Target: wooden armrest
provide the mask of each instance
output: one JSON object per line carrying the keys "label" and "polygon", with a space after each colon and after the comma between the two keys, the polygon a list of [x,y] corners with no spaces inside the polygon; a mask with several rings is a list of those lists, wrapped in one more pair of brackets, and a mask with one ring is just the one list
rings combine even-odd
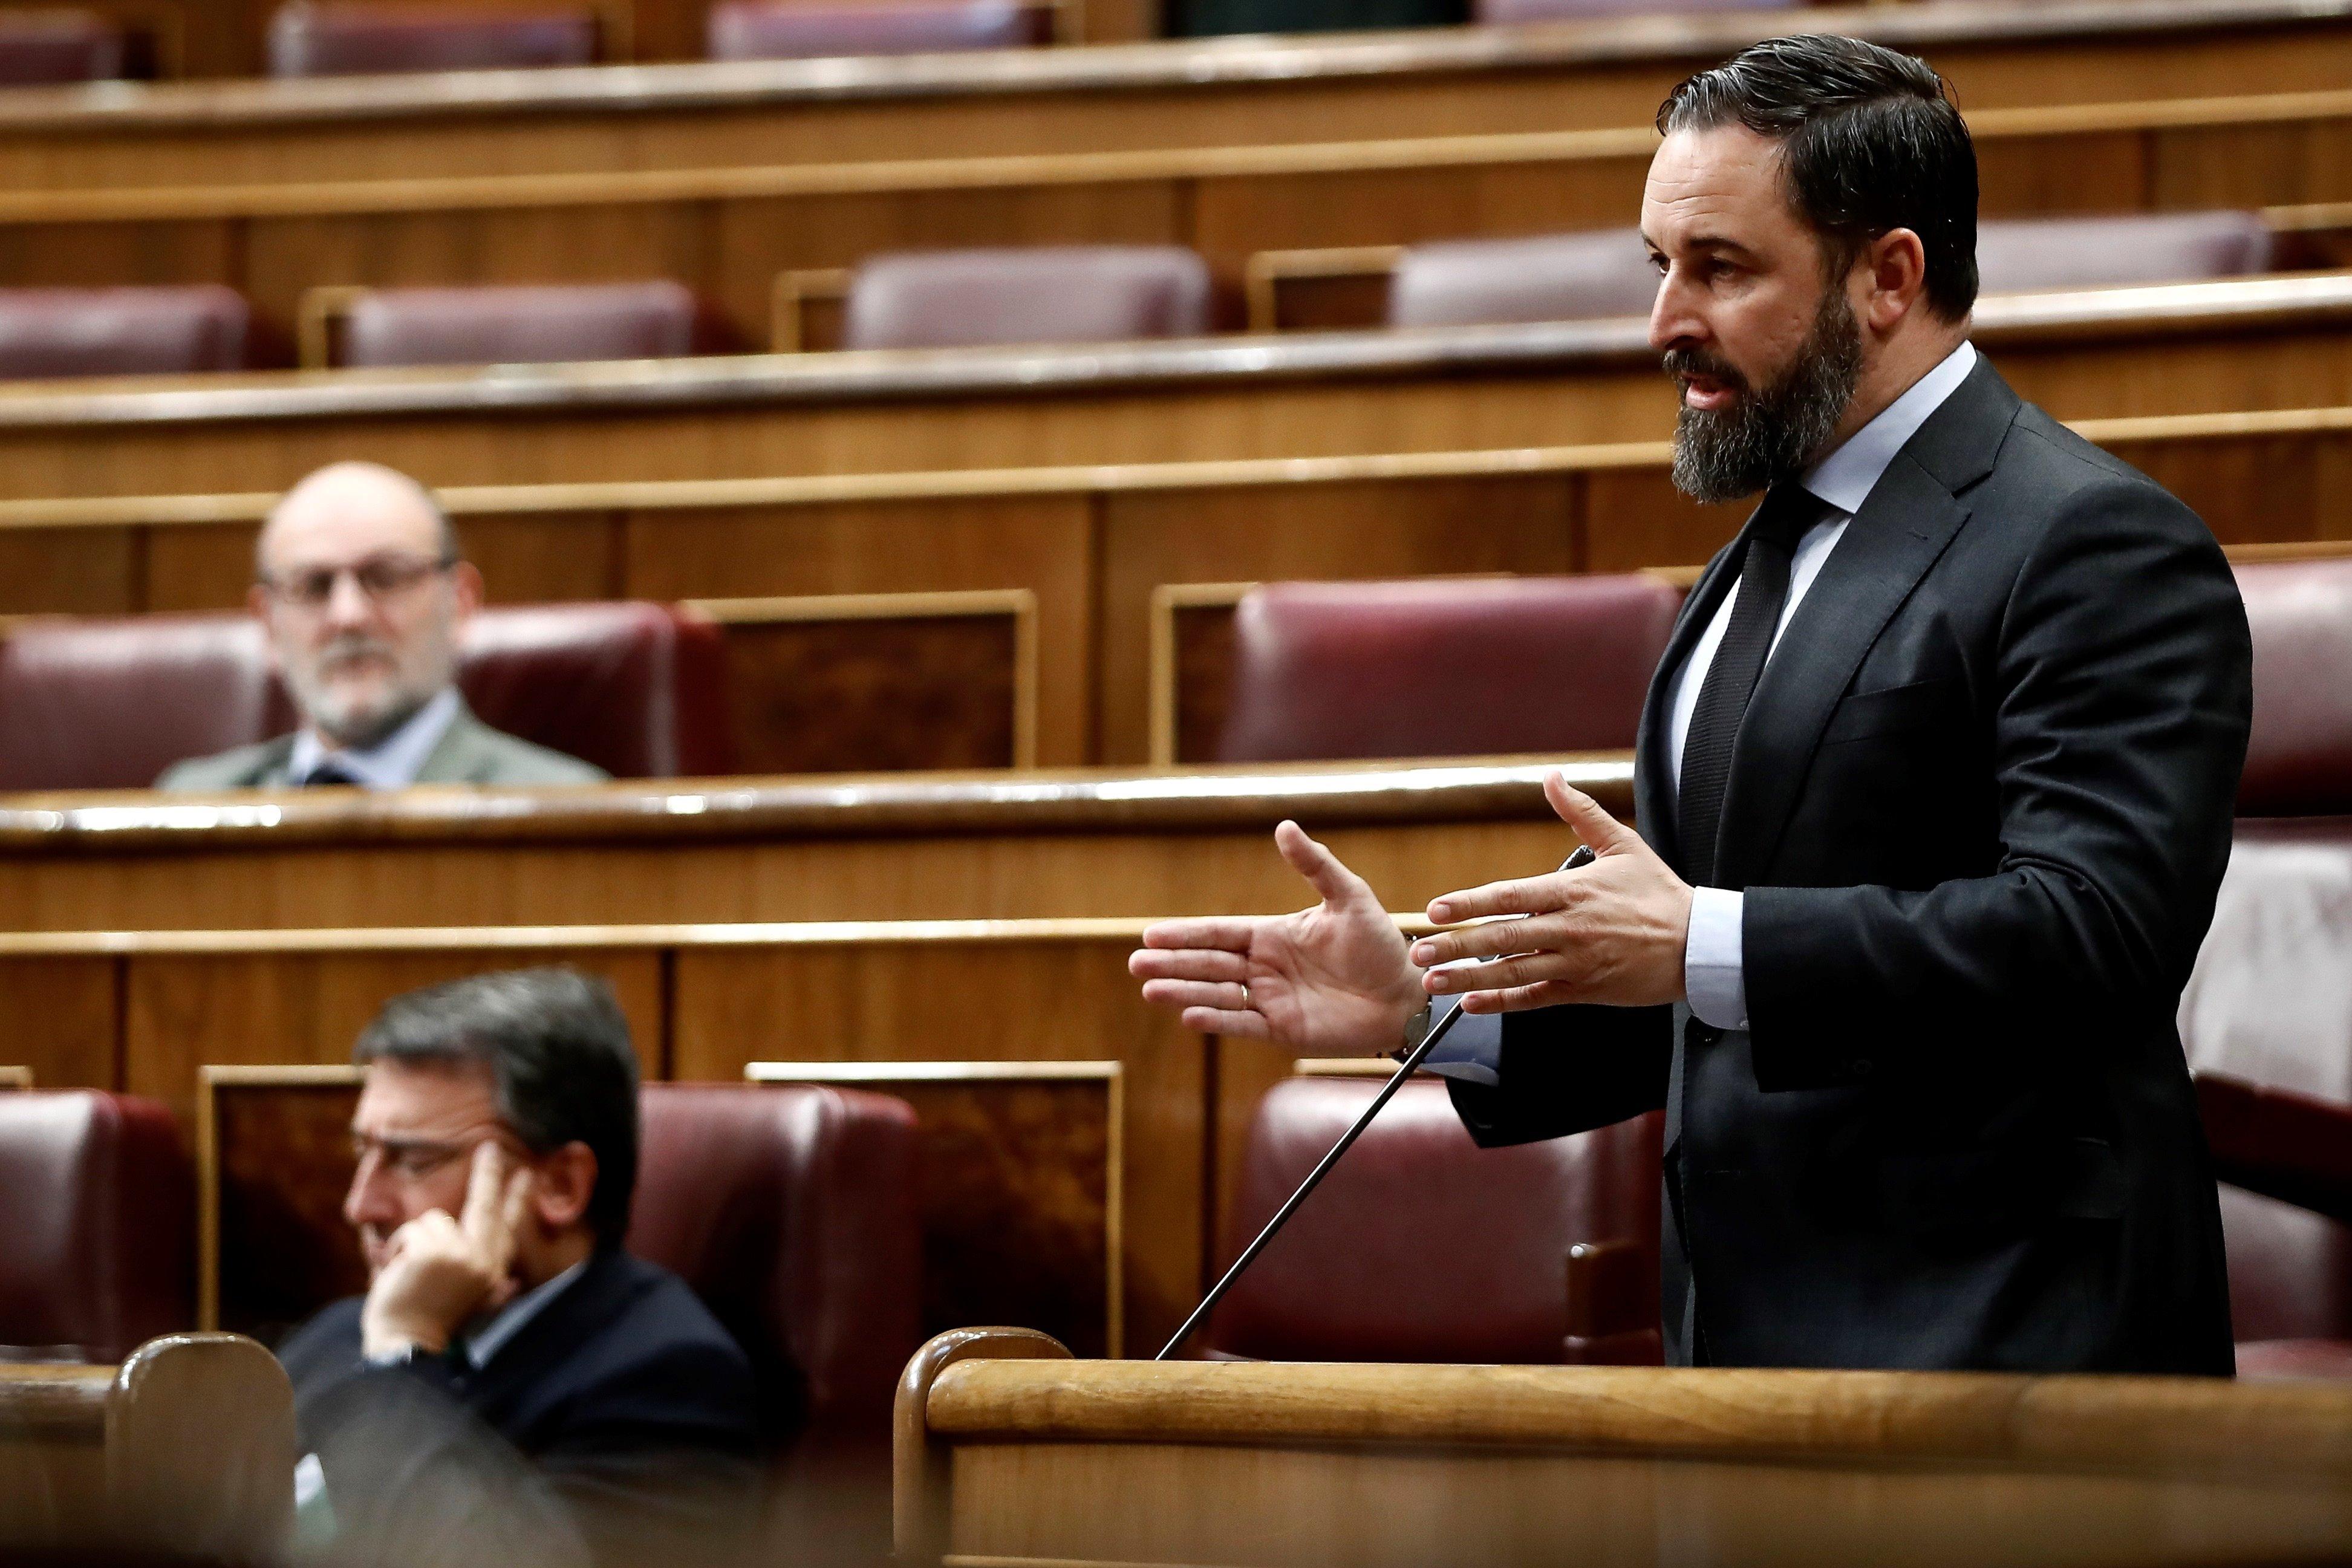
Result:
{"label": "wooden armrest", "polygon": [[2220,1179],[2250,1191],[2302,1207],[2352,1225],[2352,1109],[2289,1092],[2261,1087],[2228,1077],[2201,1073],[2195,1079],[2201,1117]]}
{"label": "wooden armrest", "polygon": [[1655,1365],[1663,1361],[1661,1330],[1653,1302],[1656,1262],[1652,1253],[1635,1241],[1621,1239],[1570,1245],[1564,1259],[1568,1329],[1563,1343],[1563,1361],[1570,1364]]}

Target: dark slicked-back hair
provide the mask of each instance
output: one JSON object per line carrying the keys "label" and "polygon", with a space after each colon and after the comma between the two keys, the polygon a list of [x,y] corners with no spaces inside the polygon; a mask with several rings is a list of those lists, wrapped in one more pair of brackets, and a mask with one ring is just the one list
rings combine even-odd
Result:
{"label": "dark slicked-back hair", "polygon": [[404,994],[388,1001],[358,1039],[352,1059],[362,1065],[383,1060],[479,1066],[490,1073],[499,1117],[525,1146],[541,1155],[574,1142],[584,1144],[596,1157],[596,1176],[583,1219],[602,1248],[620,1245],[626,1229],[639,1159],[638,1066],[626,1020],[608,983],[568,968],[544,967],[473,977]]}
{"label": "dark slicked-back hair", "polygon": [[1922,60],[1860,40],[1831,36],[1801,36],[1764,41],[1676,86],[1658,110],[1661,133],[1738,125],[1783,144],[1782,167],[1795,211],[1819,235],[1832,277],[1843,277],[1866,243],[1898,227],[1916,233],[1926,254],[1924,296],[1935,314],[1955,323],[1967,316],[1977,296],[1976,236],[1979,182],[1972,141],[1943,79]]}

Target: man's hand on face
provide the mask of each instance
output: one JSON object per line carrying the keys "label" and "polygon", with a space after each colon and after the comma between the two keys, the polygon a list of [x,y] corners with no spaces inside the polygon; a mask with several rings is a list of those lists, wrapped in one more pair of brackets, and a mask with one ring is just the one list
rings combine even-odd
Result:
{"label": "man's hand on face", "polygon": [[[1596,861],[1580,868],[1445,894],[1429,905],[1428,918],[1441,925],[1498,915],[1525,915],[1426,937],[1412,946],[1411,961],[1429,970],[1423,984],[1433,996],[1462,992],[1466,1013],[1494,1013],[1569,1003],[1643,1006],[1677,1001],[1685,996],[1685,956],[1693,890],[1677,877],[1639,836],[1554,771],[1545,778],[1546,794],[1556,811],[1594,852]],[[1514,955],[1491,963],[1434,968],[1491,955]]]}
{"label": "man's hand on face", "polygon": [[516,1242],[531,1195],[532,1172],[529,1166],[513,1167],[494,1140],[486,1139],[475,1147],[462,1218],[453,1219],[445,1209],[430,1209],[400,1227],[388,1240],[389,1255],[372,1283],[362,1312],[362,1351],[371,1360],[393,1357],[415,1349],[436,1354],[446,1348],[458,1328],[478,1313],[503,1306],[516,1292],[511,1271]]}
{"label": "man's hand on face", "polygon": [[1202,1032],[1273,1040],[1287,1046],[1339,1054],[1391,1051],[1401,1042],[1405,1026],[1425,1004],[1418,972],[1405,958],[1403,936],[1367,884],[1295,823],[1286,821],[1276,829],[1276,848],[1323,898],[1318,906],[1284,916],[1188,918],[1155,924],[1143,933],[1144,947],[1130,956],[1130,973],[1144,979],[1145,1000],[1181,1010],[1184,1026]]}

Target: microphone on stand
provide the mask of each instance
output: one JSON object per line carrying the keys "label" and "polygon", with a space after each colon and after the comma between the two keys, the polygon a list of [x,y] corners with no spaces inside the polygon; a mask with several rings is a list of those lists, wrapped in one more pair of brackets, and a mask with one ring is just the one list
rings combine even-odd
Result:
{"label": "microphone on stand", "polygon": [[[1203,1321],[1257,1256],[1446,1034],[1460,1016],[1464,996],[1456,996],[1433,1023],[1422,1041],[1402,1060],[1400,1067],[1364,1111],[1289,1197],[1182,1323],[1153,1360],[1167,1361]],[[1566,872],[1592,862],[1597,857],[1589,846],[1580,845],[1558,869]],[[1500,954],[1479,961],[1492,963]]]}

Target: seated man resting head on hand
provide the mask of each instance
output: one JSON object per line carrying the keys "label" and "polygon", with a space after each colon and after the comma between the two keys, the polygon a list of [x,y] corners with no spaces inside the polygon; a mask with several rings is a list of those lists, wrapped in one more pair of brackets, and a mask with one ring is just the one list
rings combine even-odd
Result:
{"label": "seated man resting head on hand", "polygon": [[461,558],[454,528],[428,490],[408,476],[377,465],[346,461],[320,469],[294,486],[273,508],[259,535],[250,606],[267,628],[280,674],[301,717],[294,734],[177,764],[160,778],[157,788],[180,791],[329,783],[394,789],[415,782],[529,786],[597,782],[607,776],[593,765],[495,730],[472,715],[454,684],[463,628],[483,601],[481,574]]}
{"label": "seated man resting head on hand", "polygon": [[304,1459],[297,1488],[305,1541],[330,1543],[336,1562],[575,1565],[689,1544],[698,1562],[730,1557],[750,1516],[754,1434],[750,1368],[741,1351],[681,1280],[624,1251],[638,1148],[638,1071],[625,1021],[607,985],[565,969],[540,969],[472,977],[394,998],[362,1034],[354,1053],[366,1076],[352,1130],[357,1163],[344,1209],[362,1245],[371,1281],[366,1296],[332,1304],[289,1337],[278,1354],[294,1385]]}

